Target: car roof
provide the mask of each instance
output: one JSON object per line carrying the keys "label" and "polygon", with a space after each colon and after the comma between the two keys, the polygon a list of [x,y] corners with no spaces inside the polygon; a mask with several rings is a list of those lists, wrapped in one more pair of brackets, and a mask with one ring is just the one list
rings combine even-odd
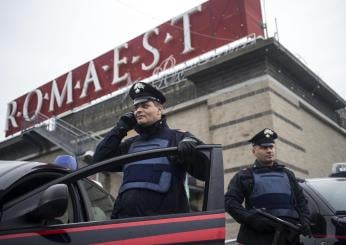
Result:
{"label": "car roof", "polygon": [[15,161],[0,161],[0,193],[5,190],[14,183],[25,176],[33,173],[46,172],[68,173],[69,170],[57,165],[46,163],[37,162]]}
{"label": "car roof", "polygon": [[346,180],[346,178],[344,177],[326,177],[322,178],[308,178],[303,181],[310,182],[328,181],[331,181]]}
{"label": "car roof", "polygon": [[321,177],[319,178],[309,178],[303,179],[297,178],[298,182],[301,186],[303,186],[310,183],[312,184],[318,182],[329,182],[342,181],[346,181],[346,178],[344,177]]}

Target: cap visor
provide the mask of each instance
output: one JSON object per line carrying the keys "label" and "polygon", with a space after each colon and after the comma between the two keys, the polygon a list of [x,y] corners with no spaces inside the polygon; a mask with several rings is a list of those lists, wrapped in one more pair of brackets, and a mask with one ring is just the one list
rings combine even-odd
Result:
{"label": "cap visor", "polygon": [[141,98],[135,99],[133,105],[137,105],[148,101],[151,99],[147,97],[148,98]]}
{"label": "cap visor", "polygon": [[274,143],[262,143],[258,145],[266,147],[273,146],[274,146]]}

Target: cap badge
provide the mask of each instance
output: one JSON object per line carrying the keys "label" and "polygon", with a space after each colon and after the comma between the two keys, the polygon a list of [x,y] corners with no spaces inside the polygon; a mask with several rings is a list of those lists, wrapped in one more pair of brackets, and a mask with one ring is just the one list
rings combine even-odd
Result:
{"label": "cap badge", "polygon": [[134,89],[135,93],[139,93],[140,91],[144,89],[144,84],[140,83],[136,83],[134,86]]}
{"label": "cap badge", "polygon": [[265,137],[269,138],[275,133],[273,131],[269,129],[265,129],[264,132]]}

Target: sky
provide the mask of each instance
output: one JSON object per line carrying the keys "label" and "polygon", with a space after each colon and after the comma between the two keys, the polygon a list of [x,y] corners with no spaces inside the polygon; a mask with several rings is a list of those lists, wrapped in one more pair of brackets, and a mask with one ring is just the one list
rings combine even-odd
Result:
{"label": "sky", "polygon": [[[4,133],[7,108],[8,103],[36,88],[130,40],[201,3],[206,0],[0,0],[0,142],[5,139]],[[346,32],[344,26],[346,22],[346,0],[261,0],[268,28],[269,37],[276,35],[280,42],[337,93],[346,100]]]}

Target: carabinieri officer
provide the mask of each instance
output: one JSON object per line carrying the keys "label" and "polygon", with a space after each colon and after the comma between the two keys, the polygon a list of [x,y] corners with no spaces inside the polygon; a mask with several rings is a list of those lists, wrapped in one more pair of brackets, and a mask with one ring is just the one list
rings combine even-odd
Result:
{"label": "carabinieri officer", "polygon": [[[279,136],[272,130],[266,127],[249,140],[252,145],[252,152],[256,159],[253,165],[247,168],[240,170],[230,181],[225,197],[225,209],[241,226],[238,235],[237,240],[240,244],[251,245],[272,244],[275,233],[275,226],[269,219],[259,214],[255,209],[264,209],[269,213],[275,216],[296,224],[299,223],[302,225],[301,233],[308,236],[311,233],[309,223],[309,212],[307,206],[307,201],[303,194],[302,190],[297,181],[293,172],[287,169],[285,166],[278,164],[275,158],[275,139]],[[279,244],[299,244],[299,234],[287,230],[286,233],[282,233]],[[241,205],[245,199],[245,208]]]}
{"label": "carabinieri officer", "polygon": [[[153,149],[170,147],[174,146],[178,146],[179,157],[175,158],[164,157],[138,161],[129,163],[122,168],[114,166],[114,171],[124,171],[123,180],[113,210],[111,218],[122,218],[188,212],[190,211],[189,204],[184,186],[187,171],[193,176],[202,180],[205,178],[205,173],[206,161],[201,154],[199,154],[195,147],[203,142],[190,133],[179,130],[170,129],[163,114],[163,105],[166,100],[165,96],[158,90],[149,84],[141,82],[137,82],[130,89],[129,94],[133,101],[134,111],[125,114],[121,116],[115,127],[107,134],[97,147],[94,156],[93,162],[98,162],[102,160],[124,154],[131,153]],[[128,131],[133,129],[139,134],[122,141]]]}

